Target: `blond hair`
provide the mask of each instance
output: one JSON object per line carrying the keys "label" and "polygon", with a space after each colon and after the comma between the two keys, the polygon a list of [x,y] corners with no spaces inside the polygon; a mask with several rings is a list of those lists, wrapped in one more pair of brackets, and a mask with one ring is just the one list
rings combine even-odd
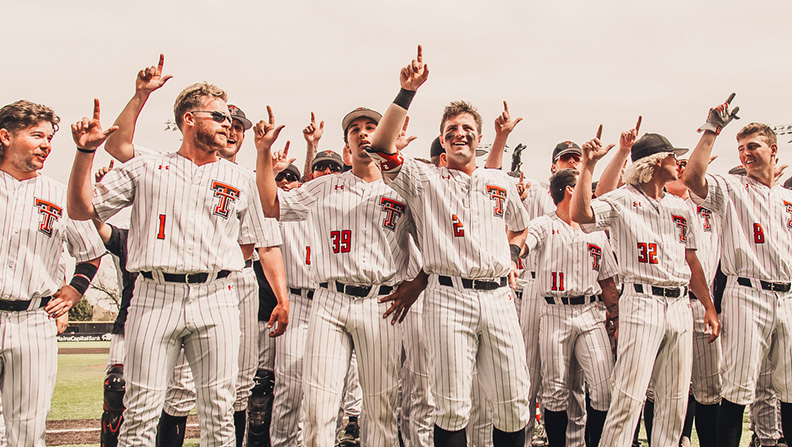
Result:
{"label": "blond hair", "polygon": [[661,152],[647,156],[638,160],[627,167],[623,175],[623,182],[635,186],[649,182],[651,179],[658,161],[665,159],[671,153],[667,152]]}
{"label": "blond hair", "polygon": [[181,130],[183,122],[183,118],[184,114],[197,108],[203,106],[204,98],[219,98],[226,102],[227,98],[226,93],[218,87],[205,82],[196,83],[184,89],[178,96],[174,104],[174,115],[177,126]]}
{"label": "blond hair", "polygon": [[770,127],[762,123],[752,122],[741,129],[736,136],[737,141],[753,134],[757,134],[762,137],[769,146],[777,144],[777,135]]}

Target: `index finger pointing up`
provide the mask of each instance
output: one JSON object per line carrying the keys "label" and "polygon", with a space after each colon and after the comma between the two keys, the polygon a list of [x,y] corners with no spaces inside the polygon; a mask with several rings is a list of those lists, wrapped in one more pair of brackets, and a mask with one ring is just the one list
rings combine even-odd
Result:
{"label": "index finger pointing up", "polygon": [[164,54],[161,53],[159,59],[157,70],[161,73],[164,65]]}
{"label": "index finger pointing up", "polygon": [[730,104],[732,100],[733,100],[736,95],[736,93],[731,93],[729,97],[727,98],[726,103],[726,104]]}
{"label": "index finger pointing up", "polygon": [[311,124],[315,124],[315,116],[314,112],[311,112]]}
{"label": "index finger pointing up", "polygon": [[642,121],[642,116],[639,115],[635,128],[636,131],[639,131]]}
{"label": "index finger pointing up", "polygon": [[504,100],[503,102],[504,110],[507,114],[509,113],[508,106],[507,102]]}
{"label": "index finger pointing up", "polygon": [[94,104],[93,117],[96,121],[100,119],[100,103],[99,101],[96,97],[94,100]]}
{"label": "index finger pointing up", "polygon": [[417,48],[417,58],[416,58],[419,63],[422,63],[422,46],[419,44]]}
{"label": "index finger pointing up", "polygon": [[604,125],[600,124],[595,138],[600,139],[602,134],[603,126]]}
{"label": "index finger pointing up", "polygon": [[274,115],[271,106],[267,105],[267,109],[269,120],[269,124],[274,124]]}

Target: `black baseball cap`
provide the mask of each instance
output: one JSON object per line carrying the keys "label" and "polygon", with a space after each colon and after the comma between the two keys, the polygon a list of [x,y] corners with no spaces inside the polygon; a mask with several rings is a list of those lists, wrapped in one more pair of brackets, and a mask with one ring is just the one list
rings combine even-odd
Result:
{"label": "black baseball cap", "polygon": [[246,118],[245,113],[238,107],[229,103],[228,108],[230,112],[231,118],[240,121],[243,125],[244,130],[249,130],[252,126],[252,122]]}
{"label": "black baseball cap", "polygon": [[785,181],[783,185],[784,188],[788,189],[792,189],[792,177],[791,177]]}
{"label": "black baseball cap", "polygon": [[373,120],[378,124],[382,116],[379,112],[363,107],[358,107],[352,111],[347,114],[342,121],[342,131],[346,134],[347,129],[352,122],[356,119],[363,117],[367,117]]}
{"label": "black baseball cap", "polygon": [[659,134],[653,133],[647,133],[636,141],[632,147],[631,152],[631,158],[633,162],[638,160],[658,153],[669,152],[675,153],[678,156],[688,152],[688,148],[677,148],[673,146],[667,138]]}
{"label": "black baseball cap", "polygon": [[571,141],[564,141],[557,144],[553,151],[552,158],[552,163],[556,163],[561,156],[568,154],[576,154],[582,157],[582,151],[580,147],[575,143]]}
{"label": "black baseball cap", "polygon": [[335,152],[330,150],[318,152],[311,164],[311,171],[315,170],[316,165],[324,162],[328,162],[332,163],[336,165],[342,170],[344,165],[342,158],[339,154]]}
{"label": "black baseball cap", "polygon": [[285,173],[290,172],[297,176],[298,181],[301,177],[299,169],[293,164],[291,164],[285,168],[281,173]]}
{"label": "black baseball cap", "polygon": [[431,145],[430,152],[430,157],[433,157],[438,156],[446,152],[440,141],[440,137],[438,135],[438,137],[434,139]]}

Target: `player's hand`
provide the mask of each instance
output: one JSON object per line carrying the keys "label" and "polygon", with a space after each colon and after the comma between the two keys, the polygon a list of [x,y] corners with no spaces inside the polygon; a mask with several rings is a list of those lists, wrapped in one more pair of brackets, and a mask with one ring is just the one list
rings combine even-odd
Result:
{"label": "player's hand", "polygon": [[315,147],[317,146],[319,141],[323,135],[325,122],[321,121],[319,125],[317,126],[315,118],[315,114],[311,111],[311,120],[310,124],[303,129],[303,136],[307,143]]}
{"label": "player's hand", "polygon": [[68,312],[61,316],[57,318],[56,319],[57,334],[63,334],[68,327],[69,320],[68,319]]}
{"label": "player's hand", "polygon": [[268,121],[266,122],[262,120],[257,123],[255,127],[255,146],[260,153],[262,151],[267,152],[271,150],[272,145],[277,139],[285,125],[280,125],[276,126],[274,115],[270,106],[267,106],[268,116]]}
{"label": "player's hand", "polygon": [[86,117],[71,126],[73,140],[78,148],[89,150],[95,150],[99,146],[113,133],[118,130],[118,126],[113,126],[103,131],[100,122],[100,104],[98,99],[94,99],[94,104],[93,117],[90,119]]}
{"label": "player's hand", "polygon": [[278,303],[273,310],[267,325],[267,329],[272,329],[269,335],[271,337],[277,337],[283,334],[288,326],[289,314],[288,304]]}
{"label": "player's hand", "polygon": [[595,164],[607,154],[615,145],[613,144],[603,147],[600,139],[602,134],[603,126],[600,124],[595,138],[584,143],[582,147],[582,151],[583,155],[582,160],[583,164]]}
{"label": "player's hand", "polygon": [[740,106],[734,108],[730,113],[729,109],[730,105],[736,94],[732,93],[723,104],[709,110],[707,120],[698,130],[698,132],[710,131],[718,135],[724,127],[734,119],[740,119],[737,115]]}
{"label": "player's hand", "polygon": [[159,61],[157,66],[151,66],[143,69],[138,73],[136,81],[136,91],[148,95],[162,86],[173,77],[169,75],[162,76],[164,61],[164,54],[160,54]]}
{"label": "player's hand", "polygon": [[392,319],[391,324],[402,323],[404,320],[410,307],[415,303],[426,286],[426,278],[422,279],[416,278],[410,281],[405,281],[400,284],[393,293],[378,300],[378,303],[393,302],[383,315],[383,318],[386,319],[392,315]]}
{"label": "player's hand", "polygon": [[288,150],[289,152],[290,141],[287,141],[283,151],[274,152],[272,156],[273,174],[276,175],[280,172],[284,170],[292,163],[297,159],[295,158],[288,159]]}
{"label": "player's hand", "polygon": [[516,188],[519,194],[520,200],[524,200],[527,198],[529,190],[531,183],[524,180],[524,174],[521,170],[519,180],[516,185]]}
{"label": "player's hand", "polygon": [[44,309],[52,318],[58,318],[67,313],[79,301],[82,296],[75,288],[67,284],[53,294],[51,299]]}
{"label": "player's hand", "polygon": [[777,165],[774,172],[774,178],[777,183],[783,175],[785,170],[790,166],[787,164],[786,164],[779,166]]}
{"label": "player's hand", "polygon": [[613,336],[614,340],[618,341],[618,331],[619,325],[618,314],[615,318],[615,321],[608,310],[606,310],[606,321],[605,319],[606,330],[609,336]]}
{"label": "player's hand", "polygon": [[496,135],[506,135],[510,134],[519,122],[524,119],[520,117],[513,119],[511,118],[506,100],[503,101],[504,109],[503,113],[496,118],[495,123],[495,131]]}
{"label": "player's hand", "polygon": [[629,152],[635,142],[638,138],[639,133],[642,120],[642,116],[639,116],[635,128],[622,132],[620,137],[619,148],[620,151]]}
{"label": "player's hand", "polygon": [[[509,285],[513,290],[517,290],[517,279],[519,275],[519,270],[517,265],[518,264],[511,260],[511,269],[508,275],[508,281]],[[523,243],[521,250],[521,256],[526,248]]]}
{"label": "player's hand", "polygon": [[428,65],[423,63],[422,46],[418,44],[417,53],[417,57],[409,64],[405,67],[401,69],[400,76],[400,83],[402,88],[406,90],[415,91],[428,79],[429,70]]}
{"label": "player's hand", "polygon": [[100,168],[95,174],[95,182],[97,183],[101,181],[102,179],[106,174],[108,172],[113,169],[114,164],[114,160],[111,160],[108,166]]}
{"label": "player's hand", "polygon": [[409,145],[413,141],[418,138],[415,136],[407,136],[407,129],[409,122],[409,116],[405,116],[405,119],[401,130],[394,144],[397,150],[400,151]]}
{"label": "player's hand", "polygon": [[705,334],[709,334],[710,336],[707,343],[713,343],[717,339],[720,334],[721,327],[715,307],[713,305],[708,308],[705,313],[704,319],[705,327]]}

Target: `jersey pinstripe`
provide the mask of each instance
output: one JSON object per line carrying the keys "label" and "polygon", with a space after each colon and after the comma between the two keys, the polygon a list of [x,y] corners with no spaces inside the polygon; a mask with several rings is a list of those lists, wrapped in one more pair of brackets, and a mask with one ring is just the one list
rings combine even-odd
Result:
{"label": "jersey pinstripe", "polygon": [[104,245],[90,222],[79,222],[69,219],[66,210],[66,192],[64,186],[42,175],[20,182],[4,171],[0,171],[0,202],[5,210],[0,218],[0,235],[3,241],[3,248],[0,252],[0,298],[8,300],[27,300],[34,298],[50,296],[63,285],[62,276],[59,272],[58,264],[65,245],[70,254],[80,263],[101,257],[105,253]]}
{"label": "jersey pinstripe", "polygon": [[591,207],[595,215],[596,223],[581,225],[583,231],[603,230],[610,227],[611,243],[615,250],[619,265],[621,281],[627,283],[642,283],[668,287],[688,285],[690,277],[690,270],[684,261],[686,249],[697,249],[697,236],[696,225],[689,225],[693,218],[691,210],[683,200],[670,194],[665,194],[659,201],[649,198],[634,186],[626,185],[592,201]]}
{"label": "jersey pinstripe", "polygon": [[239,245],[250,244],[260,247],[280,245],[281,239],[276,223],[264,217],[252,173],[223,159],[200,166],[176,153],[164,155],[142,155],[111,171],[96,186],[93,202],[99,216],[104,221],[123,208],[131,205],[128,270],[133,271],[161,270],[168,272],[216,272],[222,270],[241,271],[245,264]]}
{"label": "jersey pinstripe", "polygon": [[708,195],[703,200],[691,192],[691,196],[694,202],[708,208],[722,217],[724,230],[721,237],[722,257],[722,271],[728,276],[738,276],[776,282],[792,282],[792,276],[792,222],[792,192],[779,185],[770,188],[747,176],[723,175],[710,175],[706,176],[708,183]]}
{"label": "jersey pinstripe", "polygon": [[301,221],[299,222],[280,222],[280,226],[283,242],[282,251],[286,276],[286,282],[289,288],[315,289],[316,284],[311,275],[311,268],[314,266],[315,258],[311,248],[312,225],[310,221]]}
{"label": "jersey pinstripe", "polygon": [[598,281],[618,275],[618,267],[606,235],[602,232],[585,233],[573,227],[562,220],[555,214],[542,216],[530,222],[525,245],[531,250],[536,251],[538,256],[536,286],[537,293],[542,296],[570,297],[599,295],[601,291]]}
{"label": "jersey pinstripe", "polygon": [[295,221],[310,220],[313,227],[312,246],[313,279],[319,283],[338,280],[345,283],[366,284],[397,284],[404,278],[408,261],[407,239],[413,227],[409,208],[404,200],[385,185],[383,181],[366,182],[349,171],[343,174],[326,176],[313,180],[294,190],[286,192],[279,190],[280,212],[280,221]]}
{"label": "jersey pinstripe", "polygon": [[[425,272],[473,279],[480,278],[494,278],[506,276],[511,269],[506,227],[514,231],[524,230],[529,220],[527,212],[520,202],[514,183],[508,175],[499,170],[485,169],[476,169],[471,176],[460,171],[436,167],[405,157],[400,173],[388,184],[411,204],[416,226],[418,246],[421,246]],[[490,212],[480,212],[486,209]]]}
{"label": "jersey pinstripe", "polygon": [[687,198],[686,202],[696,217],[693,222],[697,224],[698,231],[697,234],[699,238],[698,243],[697,255],[701,264],[707,284],[712,292],[713,283],[721,255],[721,247],[720,242],[722,230],[722,218],[716,213],[702,205],[696,205],[691,198]]}

